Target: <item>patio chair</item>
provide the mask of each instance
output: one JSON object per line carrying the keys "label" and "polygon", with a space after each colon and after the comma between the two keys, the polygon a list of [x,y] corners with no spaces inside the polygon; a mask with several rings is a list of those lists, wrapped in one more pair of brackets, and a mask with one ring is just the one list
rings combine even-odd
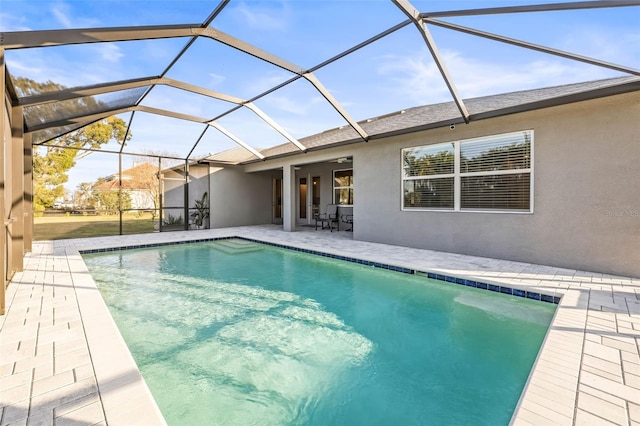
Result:
{"label": "patio chair", "polygon": [[350,228],[345,229],[345,231],[353,231],[353,214],[345,214],[341,215],[341,221],[351,226],[348,227]]}
{"label": "patio chair", "polygon": [[338,206],[335,204],[328,204],[326,208],[325,213],[316,214],[315,218],[315,231],[319,223],[321,224],[321,229],[325,229],[327,225],[332,233],[333,228],[333,223],[337,223],[337,229],[339,232],[339,227]]}

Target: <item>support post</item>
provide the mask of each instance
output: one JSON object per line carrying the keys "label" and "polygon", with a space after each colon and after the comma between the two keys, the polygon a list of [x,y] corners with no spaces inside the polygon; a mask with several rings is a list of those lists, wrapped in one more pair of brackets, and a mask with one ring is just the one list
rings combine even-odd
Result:
{"label": "support post", "polygon": [[122,197],[122,155],[121,152],[118,156],[118,201],[119,225],[119,235],[123,235],[123,224]]}
{"label": "support post", "polygon": [[4,278],[8,284],[12,277],[15,271],[13,267],[14,265],[12,229],[12,222],[16,219],[11,216],[12,194],[12,189],[11,180],[13,175],[12,170],[14,166],[12,162],[13,158],[13,146],[11,132],[12,108],[7,100],[7,96],[5,91],[5,101],[2,106],[3,110],[3,115],[4,127],[2,136],[4,149],[4,168],[0,184],[3,189],[2,197],[0,201],[3,205],[3,213],[2,217],[4,223],[3,232],[5,240],[4,260],[5,264],[5,273]]}
{"label": "support post", "polygon": [[190,221],[189,186],[189,161],[190,160],[186,159],[184,169],[185,170],[184,175],[184,229],[188,231],[190,226],[189,219]]}
{"label": "support post", "polygon": [[282,196],[283,216],[283,230],[289,232],[294,232],[296,227],[295,220],[296,215],[295,202],[295,169],[293,165],[285,165],[283,168],[283,192]]}
{"label": "support post", "polygon": [[4,153],[5,139],[5,128],[8,120],[6,82],[5,79],[5,63],[4,48],[0,46],[0,90],[2,94],[2,105],[0,105],[0,218],[2,222],[0,229],[0,315],[4,315],[6,310],[5,298],[7,282],[6,262],[7,256],[7,248],[4,204],[5,188],[4,166],[6,161]]}
{"label": "support post", "polygon": [[10,199],[11,201],[9,215],[11,222],[10,226],[12,259],[12,263],[10,267],[13,272],[20,272],[24,270],[24,172],[24,160],[23,156],[24,152],[23,131],[23,114],[22,107],[13,107],[11,110],[12,117],[11,122],[11,152]]}
{"label": "support post", "polygon": [[24,190],[23,199],[24,210],[23,214],[24,220],[24,249],[25,253],[32,251],[32,247],[34,230],[33,201],[33,150],[31,134],[27,134],[23,136],[24,149],[23,176],[23,186]]}

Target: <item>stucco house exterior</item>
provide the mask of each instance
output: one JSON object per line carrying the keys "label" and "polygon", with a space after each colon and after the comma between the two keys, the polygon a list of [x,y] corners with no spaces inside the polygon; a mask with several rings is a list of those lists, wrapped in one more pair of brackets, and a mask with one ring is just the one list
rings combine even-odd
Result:
{"label": "stucco house exterior", "polygon": [[[284,230],[294,231],[297,227],[314,224],[314,213],[324,211],[327,204],[338,203],[340,214],[354,214],[353,239],[631,276],[640,276],[640,80],[633,76],[497,95],[466,100],[472,119],[468,124],[459,119],[454,102],[413,108],[359,122],[372,138],[363,143],[351,128],[336,128],[300,140],[309,150],[303,153],[287,144],[261,152],[270,159],[260,160],[241,147],[205,158],[190,167],[190,172],[210,177],[211,227],[281,223]],[[417,158],[428,158],[435,169],[414,162]]]}
{"label": "stucco house exterior", "polygon": [[131,202],[131,209],[136,210],[152,210],[157,208],[155,199],[158,193],[157,177],[158,171],[158,167],[146,162],[144,162],[122,171],[121,175],[116,173],[109,176],[102,182],[93,186],[93,191],[123,191],[129,195]]}

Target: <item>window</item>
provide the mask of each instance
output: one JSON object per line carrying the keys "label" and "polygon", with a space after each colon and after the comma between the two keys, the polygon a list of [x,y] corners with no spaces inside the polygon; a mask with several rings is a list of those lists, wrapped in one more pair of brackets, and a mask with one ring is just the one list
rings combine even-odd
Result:
{"label": "window", "polygon": [[345,205],[353,205],[353,169],[346,169],[344,170],[335,170],[333,174],[334,178],[333,180],[334,196],[334,204]]}
{"label": "window", "polygon": [[469,140],[402,149],[403,191],[402,205],[403,209],[465,211],[503,211],[532,212],[532,169],[533,131],[524,131]]}
{"label": "window", "polygon": [[404,207],[423,208],[443,208],[454,209],[454,144],[448,143],[403,150],[404,176]]}

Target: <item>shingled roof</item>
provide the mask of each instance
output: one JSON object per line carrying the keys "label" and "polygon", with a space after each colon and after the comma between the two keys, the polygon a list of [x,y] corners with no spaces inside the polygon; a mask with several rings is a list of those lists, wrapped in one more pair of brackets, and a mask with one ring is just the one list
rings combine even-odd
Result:
{"label": "shingled roof", "polygon": [[[634,91],[640,91],[640,77],[622,77],[618,78],[592,81],[474,98],[464,100],[470,114],[469,120],[473,121],[533,110]],[[358,122],[370,136],[369,140],[373,140],[396,135],[464,123],[454,102],[442,103],[415,107],[368,119]],[[363,141],[350,126],[342,126],[300,139],[301,143],[310,151]],[[260,160],[245,149],[238,147],[206,157],[202,161],[225,164],[244,164]],[[296,147],[287,143],[259,151],[268,159],[300,153]]]}
{"label": "shingled roof", "polygon": [[108,177],[108,180],[92,187],[95,190],[117,190],[121,188],[124,190],[149,190],[149,176],[152,176],[158,173],[158,167],[149,163],[142,163],[131,168],[122,171],[122,180],[118,179],[118,172]]}

